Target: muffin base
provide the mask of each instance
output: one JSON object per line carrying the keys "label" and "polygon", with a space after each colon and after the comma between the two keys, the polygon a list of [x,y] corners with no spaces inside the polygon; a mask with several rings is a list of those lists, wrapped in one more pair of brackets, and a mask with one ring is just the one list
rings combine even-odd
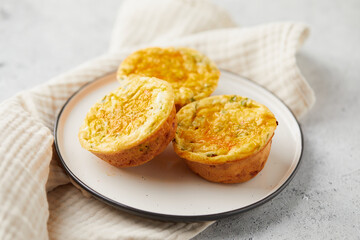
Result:
{"label": "muffin base", "polygon": [[219,164],[207,164],[186,160],[187,165],[192,171],[208,181],[220,183],[239,183],[247,181],[256,176],[264,167],[269,155],[271,147],[272,140],[270,139],[266,145],[260,151],[255,154],[248,157],[233,161]]}

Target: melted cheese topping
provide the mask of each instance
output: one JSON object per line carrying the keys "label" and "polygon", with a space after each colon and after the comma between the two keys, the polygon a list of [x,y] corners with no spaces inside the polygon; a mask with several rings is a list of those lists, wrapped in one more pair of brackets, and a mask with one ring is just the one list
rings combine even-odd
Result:
{"label": "melted cheese topping", "polygon": [[158,79],[145,77],[135,77],[127,81],[123,81],[120,87],[105,96],[90,109],[79,132],[79,138],[81,143],[84,148],[92,151],[105,152],[114,152],[134,146],[145,138],[150,134],[156,131],[163,122],[167,119],[170,114],[174,104],[174,95],[171,86],[166,82]]}
{"label": "melted cheese topping", "polygon": [[155,77],[169,82],[173,87],[175,95],[175,104],[182,106],[193,101],[201,99],[210,95],[216,89],[220,73],[214,63],[208,58],[195,50],[186,48],[155,48],[146,48],[133,53],[122,62],[118,70],[118,79],[121,80],[132,74],[151,77]]}
{"label": "melted cheese topping", "polygon": [[222,162],[240,159],[255,153],[262,149],[272,136],[277,126],[277,122],[274,116],[267,107],[252,100],[239,96],[228,96],[225,95],[206,98],[196,102],[189,104],[184,107],[177,113],[178,125],[174,146],[179,153],[189,153],[193,159],[202,162]]}

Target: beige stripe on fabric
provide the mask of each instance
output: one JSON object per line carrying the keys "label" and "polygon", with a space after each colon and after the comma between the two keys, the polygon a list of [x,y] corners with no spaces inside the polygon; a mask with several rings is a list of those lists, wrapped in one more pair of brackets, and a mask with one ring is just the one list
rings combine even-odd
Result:
{"label": "beige stripe on fabric", "polygon": [[69,239],[73,236],[78,236],[78,239],[87,239],[90,235],[92,239],[109,239],[109,235],[113,239],[189,239],[212,223],[176,223],[156,221],[135,216],[115,209],[93,198],[83,198],[81,192],[69,185],[65,185],[57,188],[49,194],[50,211],[51,213],[49,220],[48,227],[51,239]]}

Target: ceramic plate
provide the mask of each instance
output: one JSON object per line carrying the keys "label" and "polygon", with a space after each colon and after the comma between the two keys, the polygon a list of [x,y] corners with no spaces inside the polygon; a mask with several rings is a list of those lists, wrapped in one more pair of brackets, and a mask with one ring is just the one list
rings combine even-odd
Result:
{"label": "ceramic plate", "polygon": [[229,94],[235,94],[249,97],[267,106],[275,115],[279,123],[274,135],[269,158],[263,170],[254,178],[247,182],[238,184],[221,184],[209,182],[192,173],[185,164],[174,152],[171,143],[164,152],[145,165],[124,169],[118,169],[106,163],[81,147],[77,135],[81,124],[91,106],[110,91],[118,87],[115,77],[115,73],[105,76],[85,85],[68,100],[59,114],[55,126],[55,146],[65,170],[76,183],[97,198],[113,206],[134,214],[155,219],[177,221],[196,221],[215,220],[245,211],[258,206],[273,198],[289,183],[297,169],[301,158],[303,146],[301,129],[296,119],[289,109],[276,97],[271,93],[253,82],[232,73],[222,71],[218,87],[212,95]]}

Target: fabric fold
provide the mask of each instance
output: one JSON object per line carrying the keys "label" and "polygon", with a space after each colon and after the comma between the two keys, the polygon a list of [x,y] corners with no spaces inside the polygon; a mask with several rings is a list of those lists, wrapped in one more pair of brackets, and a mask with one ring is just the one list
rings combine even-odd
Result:
{"label": "fabric fold", "polygon": [[236,25],[228,13],[215,5],[212,2],[204,0],[173,0],[169,1],[165,0],[157,0],[155,1],[143,0],[137,1],[125,1],[121,6],[112,36],[110,44],[109,53],[115,53],[121,51],[126,47],[136,47],[149,44],[156,41],[163,41],[172,40],[200,32],[210,30],[235,27]]}

